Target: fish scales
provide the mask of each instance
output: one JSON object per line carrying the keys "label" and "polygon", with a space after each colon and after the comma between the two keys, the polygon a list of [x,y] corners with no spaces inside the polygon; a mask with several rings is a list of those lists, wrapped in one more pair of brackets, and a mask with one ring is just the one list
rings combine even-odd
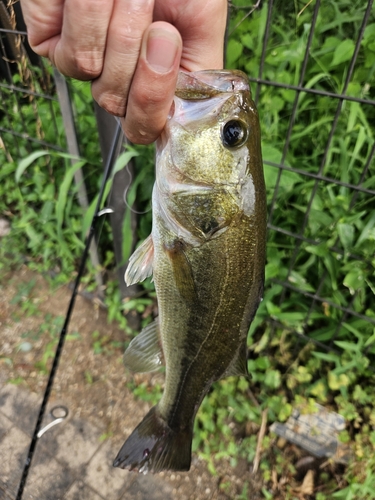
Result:
{"label": "fish scales", "polygon": [[[195,413],[195,405],[208,390],[213,382],[221,378],[230,364],[238,355],[241,344],[246,338],[248,327],[248,318],[254,314],[253,298],[257,302],[261,292],[259,287],[249,301],[248,292],[248,277],[255,274],[254,264],[243,251],[243,247],[251,244],[252,234],[246,227],[235,228],[222,235],[222,239],[211,240],[198,255],[194,247],[186,253],[193,270],[193,275],[200,273],[201,283],[197,291],[197,295],[187,308],[181,300],[172,300],[178,293],[177,287],[171,287],[158,297],[163,316],[161,319],[162,343],[165,348],[165,355],[170,361],[168,367],[173,375],[167,378],[165,390],[159,406],[164,413],[170,415],[168,420],[171,425],[180,425],[182,421],[191,422]],[[157,278],[166,279],[173,277],[168,272],[168,261],[161,265],[161,275]],[[177,348],[182,350],[183,355],[173,356],[176,345],[175,341],[179,336],[181,341]],[[181,326],[185,329],[187,335],[181,336]],[[248,226],[248,222],[244,217],[243,226]],[[177,314],[180,319],[176,322]]]}
{"label": "fish scales", "polygon": [[238,71],[206,71],[180,75],[174,102],[166,127],[157,143],[156,180],[153,192],[153,226],[151,235],[131,257],[126,275],[128,285],[153,274],[160,316],[155,323],[145,328],[131,343],[124,356],[124,363],[135,372],[156,369],[164,358],[166,366],[165,386],[161,400],[146,416],[124,444],[114,462],[115,466],[142,472],[168,470],[188,470],[191,462],[191,447],[194,419],[202,400],[214,382],[229,374],[247,374],[246,341],[248,330],[263,294],[266,226],[266,203],[261,154],[259,121],[246,76]]}

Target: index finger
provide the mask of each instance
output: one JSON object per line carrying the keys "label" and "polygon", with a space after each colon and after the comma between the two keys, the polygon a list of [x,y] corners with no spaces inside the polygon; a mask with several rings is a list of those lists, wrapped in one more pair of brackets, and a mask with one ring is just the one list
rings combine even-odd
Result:
{"label": "index finger", "polygon": [[59,71],[66,75],[82,80],[88,80],[98,77],[102,70],[108,26],[113,7],[113,0],[22,0],[22,9],[27,27],[29,43],[32,48],[37,54],[49,58]]}
{"label": "index finger", "polygon": [[47,2],[44,0],[20,0],[24,21],[27,26],[28,40],[30,45],[35,52],[41,56],[48,57],[49,47],[49,41],[55,37],[60,35],[62,27],[64,4],[64,0],[51,0]]}
{"label": "index finger", "polygon": [[99,105],[111,113],[120,116],[124,116],[129,89],[139,57],[144,32],[152,22],[154,0],[114,0],[114,6],[107,33],[105,56],[102,73],[92,84],[92,95]]}
{"label": "index finger", "polygon": [[72,77],[82,80],[89,80],[98,77],[102,71],[106,44],[107,34],[113,7],[113,0],[65,0],[61,38],[55,46],[53,51],[50,50],[49,56],[52,61],[61,72]]}

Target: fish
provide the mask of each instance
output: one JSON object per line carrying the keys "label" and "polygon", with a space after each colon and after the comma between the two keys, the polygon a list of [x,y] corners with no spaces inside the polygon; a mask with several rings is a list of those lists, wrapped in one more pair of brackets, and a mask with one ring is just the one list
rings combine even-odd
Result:
{"label": "fish", "polygon": [[126,284],[131,285],[153,275],[158,305],[158,317],[131,341],[124,355],[124,364],[134,372],[156,371],[165,362],[165,386],[160,401],[152,408],[127,439],[114,460],[113,466],[140,472],[186,471],[190,469],[194,419],[202,401],[214,382],[231,375],[247,375],[247,333],[263,294],[267,219],[259,118],[251,93],[247,75],[237,70],[206,70],[190,73],[180,72],[173,103],[166,125],[156,144],[155,182],[152,197],[152,232],[131,256],[125,275]]}

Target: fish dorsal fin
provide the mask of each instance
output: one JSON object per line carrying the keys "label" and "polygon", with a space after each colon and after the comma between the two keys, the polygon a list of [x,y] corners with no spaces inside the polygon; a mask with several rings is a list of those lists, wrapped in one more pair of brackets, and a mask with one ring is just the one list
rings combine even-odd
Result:
{"label": "fish dorsal fin", "polygon": [[135,284],[144,280],[148,277],[152,275],[153,269],[153,265],[154,249],[153,242],[151,234],[135,251],[130,258],[128,266],[125,273],[125,281],[128,286]]}
{"label": "fish dorsal fin", "polygon": [[249,378],[249,375],[247,367],[247,340],[245,339],[240,348],[237,357],[229,367],[225,373],[225,377],[230,376],[244,376]]}
{"label": "fish dorsal fin", "polygon": [[192,268],[189,260],[185,252],[185,242],[176,239],[172,244],[166,245],[164,248],[167,254],[171,264],[176,285],[177,288],[182,298],[188,302],[192,302],[197,294]]}
{"label": "fish dorsal fin", "polygon": [[162,364],[163,355],[159,338],[159,322],[155,320],[144,328],[130,343],[124,354],[123,360],[126,367],[133,372],[138,373],[142,373],[151,372],[157,370]]}

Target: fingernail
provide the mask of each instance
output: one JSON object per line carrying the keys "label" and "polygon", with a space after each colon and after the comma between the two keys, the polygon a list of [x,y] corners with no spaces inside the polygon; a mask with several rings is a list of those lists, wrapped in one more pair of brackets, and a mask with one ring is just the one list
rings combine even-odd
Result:
{"label": "fingernail", "polygon": [[177,53],[179,49],[179,41],[175,34],[161,29],[152,29],[148,35],[146,54],[146,58],[149,65],[158,73],[167,73],[173,67]]}

